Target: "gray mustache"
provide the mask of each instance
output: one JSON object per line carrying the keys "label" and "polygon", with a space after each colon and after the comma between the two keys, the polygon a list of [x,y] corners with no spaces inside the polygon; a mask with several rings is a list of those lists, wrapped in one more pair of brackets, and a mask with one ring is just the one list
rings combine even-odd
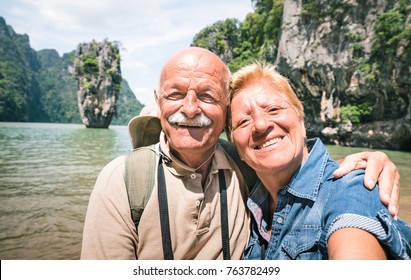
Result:
{"label": "gray mustache", "polygon": [[193,118],[189,118],[187,117],[182,113],[180,111],[169,116],[168,119],[169,123],[184,126],[203,127],[211,125],[211,120],[202,113],[198,114]]}

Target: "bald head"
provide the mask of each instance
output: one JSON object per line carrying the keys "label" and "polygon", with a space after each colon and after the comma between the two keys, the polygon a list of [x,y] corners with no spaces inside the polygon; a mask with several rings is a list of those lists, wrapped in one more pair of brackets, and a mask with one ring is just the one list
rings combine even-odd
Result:
{"label": "bald head", "polygon": [[214,77],[220,77],[220,82],[223,88],[228,92],[230,77],[230,72],[228,68],[222,60],[216,55],[210,51],[206,49],[197,47],[190,47],[181,50],[170,57],[164,65],[161,72],[160,79],[160,87],[161,89],[167,76],[170,75],[177,74],[178,69],[184,69],[191,68],[194,72],[195,69],[208,68],[210,72],[214,72]]}

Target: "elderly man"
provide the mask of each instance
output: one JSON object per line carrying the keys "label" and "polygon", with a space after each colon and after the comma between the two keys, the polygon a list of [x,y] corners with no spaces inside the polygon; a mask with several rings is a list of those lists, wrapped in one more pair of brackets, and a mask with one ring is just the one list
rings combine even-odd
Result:
{"label": "elderly man", "polygon": [[[249,216],[245,206],[248,190],[234,160],[229,157],[218,142],[219,136],[224,129],[230,73],[226,65],[213,53],[201,48],[187,48],[173,55],[165,64],[161,72],[159,89],[155,93],[162,130],[159,141],[152,150],[160,159],[157,168],[155,185],[136,229],[131,214],[125,183],[125,157],[117,157],[105,167],[98,177],[89,202],[84,228],[81,259],[221,259],[225,258],[240,259],[249,237]],[[385,165],[391,178],[398,177],[398,173],[391,162],[377,152],[373,159],[367,158],[373,170],[367,172],[374,182]],[[390,194],[394,179],[386,183],[385,192]],[[354,165],[364,155],[360,155],[344,166]],[[398,200],[398,190],[394,187],[393,196],[395,206]],[[228,207],[223,207],[219,204],[226,200]],[[387,202],[386,194],[381,194],[382,199]]]}

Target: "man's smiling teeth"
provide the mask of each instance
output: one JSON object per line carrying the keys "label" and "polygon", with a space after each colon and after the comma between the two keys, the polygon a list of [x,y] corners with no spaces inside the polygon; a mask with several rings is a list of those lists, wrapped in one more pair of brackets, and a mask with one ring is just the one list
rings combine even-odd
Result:
{"label": "man's smiling teeth", "polygon": [[274,138],[269,141],[266,142],[257,146],[258,149],[261,149],[267,147],[271,145],[273,145],[279,142],[279,140],[280,142],[282,138],[280,137],[276,137],[278,138]]}
{"label": "man's smiling teeth", "polygon": [[188,127],[197,127],[199,128],[204,126],[201,124],[196,123],[192,122],[191,123],[189,122],[179,122],[175,123],[179,126]]}

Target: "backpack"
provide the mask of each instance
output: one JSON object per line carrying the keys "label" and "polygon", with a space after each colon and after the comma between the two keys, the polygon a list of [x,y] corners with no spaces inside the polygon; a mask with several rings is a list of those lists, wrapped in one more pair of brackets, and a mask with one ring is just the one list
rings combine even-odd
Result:
{"label": "backpack", "polygon": [[[155,182],[156,172],[155,172],[159,157],[157,155],[155,149],[155,144],[149,145],[135,149],[127,155],[125,165],[125,182],[130,206],[132,218],[137,228],[145,207],[151,195]],[[228,156],[233,159],[242,175],[250,191],[253,188],[257,180],[257,176],[252,168],[249,167],[245,162],[241,160],[236,150],[228,141],[219,138],[219,143],[223,148]]]}

